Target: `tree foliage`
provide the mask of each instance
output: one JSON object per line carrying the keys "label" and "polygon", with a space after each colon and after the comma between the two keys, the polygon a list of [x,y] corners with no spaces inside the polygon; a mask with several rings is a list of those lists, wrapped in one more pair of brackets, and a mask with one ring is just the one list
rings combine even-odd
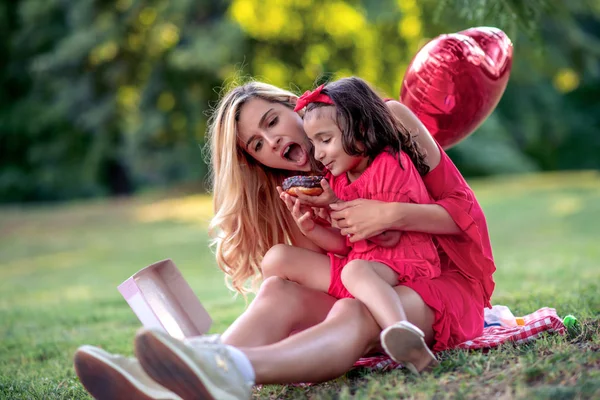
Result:
{"label": "tree foliage", "polygon": [[432,37],[478,25],[495,25],[505,30],[515,43],[515,62],[509,86],[496,112],[473,136],[451,150],[452,155],[466,174],[477,175],[545,169],[600,168],[599,115],[599,39],[599,2],[572,1],[567,4],[542,0],[528,2],[515,0],[383,0],[376,2],[353,0],[216,0],[80,0],[71,3],[58,0],[0,0],[0,41],[3,57],[0,61],[0,81],[4,89],[0,95],[0,201],[59,200],[80,197],[130,193],[140,186],[167,184],[183,180],[201,181],[207,171],[201,155],[209,105],[215,103],[222,88],[235,77],[248,75],[300,92],[322,81],[348,75],[360,75],[391,97],[397,97],[406,67],[419,48]]}

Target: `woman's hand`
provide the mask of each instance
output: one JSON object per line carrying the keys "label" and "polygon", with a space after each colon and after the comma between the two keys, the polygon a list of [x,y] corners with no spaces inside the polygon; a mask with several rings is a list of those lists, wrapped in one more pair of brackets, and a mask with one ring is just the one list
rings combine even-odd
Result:
{"label": "woman's hand", "polygon": [[280,193],[280,197],[285,204],[288,209],[291,213],[298,227],[305,236],[315,228],[315,215],[312,208],[308,206],[302,205],[299,199],[293,197],[285,192],[281,191]]}
{"label": "woman's hand", "polygon": [[357,199],[346,202],[340,202],[329,205],[332,210],[330,214],[332,221],[332,225],[341,229],[341,235],[349,235],[349,237],[352,243],[378,235],[391,228],[390,219],[388,215],[388,208],[391,203],[374,200],[362,199]]}

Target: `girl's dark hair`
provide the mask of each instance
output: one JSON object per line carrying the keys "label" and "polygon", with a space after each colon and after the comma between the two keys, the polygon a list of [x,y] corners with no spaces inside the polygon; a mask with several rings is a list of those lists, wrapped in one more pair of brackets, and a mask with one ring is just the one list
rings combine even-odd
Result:
{"label": "girl's dark hair", "polygon": [[[336,122],[342,132],[342,143],[344,151],[349,155],[358,156],[366,156],[372,160],[380,153],[387,150],[396,156],[403,150],[409,156],[421,176],[429,172],[429,167],[426,163],[424,154],[405,126],[393,115],[385,103],[369,85],[360,78],[352,77],[340,79],[325,85],[322,92],[330,97],[336,105]],[[310,103],[306,109],[307,113],[311,111],[329,105],[322,103]]]}

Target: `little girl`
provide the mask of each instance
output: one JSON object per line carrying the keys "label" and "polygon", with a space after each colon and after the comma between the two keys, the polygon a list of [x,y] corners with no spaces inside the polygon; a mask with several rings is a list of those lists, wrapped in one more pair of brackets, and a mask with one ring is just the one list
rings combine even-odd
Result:
{"label": "little girl", "polygon": [[[436,361],[423,340],[423,332],[406,320],[404,309],[393,287],[401,283],[421,279],[430,279],[440,275],[440,264],[437,250],[430,235],[416,232],[390,232],[375,240],[365,240],[352,243],[336,229],[319,224],[313,210],[301,205],[299,200],[282,192],[281,198],[285,201],[302,233],[318,246],[327,252],[328,256],[311,250],[284,245],[276,245],[267,252],[261,264],[263,276],[278,276],[318,290],[324,291],[337,298],[355,297],[364,303],[382,328],[381,341],[386,352],[395,360],[402,363],[415,374]],[[393,202],[432,203],[420,175],[429,171],[424,159],[406,130],[392,115],[385,104],[367,83],[357,78],[344,78],[307,92],[298,99],[295,111],[305,108],[304,129],[314,148],[314,157],[326,167],[329,184],[339,199],[345,201],[361,198]]]}

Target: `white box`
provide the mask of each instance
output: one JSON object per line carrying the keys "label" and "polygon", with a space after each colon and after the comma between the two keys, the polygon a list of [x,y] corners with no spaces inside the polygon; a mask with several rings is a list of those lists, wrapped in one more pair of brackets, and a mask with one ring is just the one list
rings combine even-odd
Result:
{"label": "white box", "polygon": [[161,329],[172,336],[179,339],[202,335],[208,332],[212,323],[212,319],[202,305],[171,259],[167,259],[153,264],[139,271],[121,284],[118,289],[141,322],[145,328],[156,328]]}

